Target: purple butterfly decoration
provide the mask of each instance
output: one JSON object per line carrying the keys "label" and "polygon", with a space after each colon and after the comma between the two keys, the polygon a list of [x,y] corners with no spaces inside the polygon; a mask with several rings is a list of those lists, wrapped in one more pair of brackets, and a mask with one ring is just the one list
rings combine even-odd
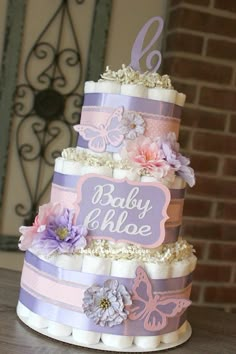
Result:
{"label": "purple butterfly decoration", "polygon": [[123,142],[124,136],[120,131],[120,122],[122,118],[123,114],[123,107],[119,107],[110,116],[105,124],[102,124],[97,127],[92,126],[88,125],[77,125],[73,128],[88,142],[88,146],[92,151],[99,152],[103,152],[106,150],[106,146],[110,144],[115,147],[117,147]]}
{"label": "purple butterfly decoration", "polygon": [[138,267],[136,271],[136,276],[132,290],[132,305],[128,306],[130,320],[144,320],[144,328],[149,331],[159,331],[167,326],[167,319],[173,317],[182,312],[191,304],[191,301],[186,299],[178,298],[167,297],[167,293],[161,296],[158,294],[153,295],[152,287],[151,283],[146,273],[142,267]]}

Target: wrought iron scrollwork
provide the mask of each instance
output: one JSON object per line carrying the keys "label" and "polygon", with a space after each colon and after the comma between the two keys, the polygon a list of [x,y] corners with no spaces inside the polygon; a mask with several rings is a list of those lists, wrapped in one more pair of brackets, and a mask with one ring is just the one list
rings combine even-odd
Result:
{"label": "wrought iron scrollwork", "polygon": [[[23,175],[29,200],[29,204],[18,203],[15,208],[17,215],[23,217],[25,225],[30,225],[34,219],[39,204],[41,200],[51,183],[54,161],[64,146],[72,146],[74,134],[71,126],[79,122],[83,96],[77,92],[81,79],[81,57],[77,38],[73,24],[71,12],[72,1],[62,0],[60,4],[31,49],[25,63],[25,82],[16,87],[13,109],[14,114],[18,117],[16,135],[16,143],[20,168]],[[45,180],[45,169],[51,167],[50,176]],[[73,0],[75,4],[79,5],[83,4],[85,0]],[[65,145],[61,146],[62,138]],[[69,46],[67,41],[69,38]]]}

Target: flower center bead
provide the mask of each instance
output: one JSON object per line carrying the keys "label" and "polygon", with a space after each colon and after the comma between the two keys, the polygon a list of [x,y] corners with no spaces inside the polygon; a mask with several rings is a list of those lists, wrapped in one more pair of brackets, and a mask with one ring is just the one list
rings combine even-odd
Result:
{"label": "flower center bead", "polygon": [[135,123],[131,123],[130,126],[131,129],[135,129],[136,128],[136,124]]}
{"label": "flower center bead", "polygon": [[61,228],[57,228],[55,232],[56,232],[56,233],[59,237],[62,241],[63,240],[67,237],[69,232],[67,228],[65,227],[59,227]]}
{"label": "flower center bead", "polygon": [[109,308],[111,304],[109,300],[106,298],[102,298],[100,302],[99,307],[105,310]]}

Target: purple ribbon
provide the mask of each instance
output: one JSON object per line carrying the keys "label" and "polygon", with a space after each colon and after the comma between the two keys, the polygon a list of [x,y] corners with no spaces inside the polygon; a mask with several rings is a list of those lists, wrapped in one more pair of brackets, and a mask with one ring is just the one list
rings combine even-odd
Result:
{"label": "purple ribbon", "polygon": [[147,336],[159,335],[177,330],[186,320],[186,311],[180,316],[168,319],[168,323],[166,327],[160,331],[152,332],[148,331],[143,328],[143,321],[133,321],[127,320],[125,327],[123,324],[112,327],[101,327],[97,325],[87,318],[86,315],[80,312],[71,310],[56,304],[51,303],[34,296],[26,291],[25,289],[21,288],[20,290],[19,301],[29,309],[35,313],[49,320],[53,321],[70,326],[74,328],[102,333],[121,335],[138,336],[138,335]]}
{"label": "purple ribbon", "polygon": [[125,95],[118,94],[104,93],[89,93],[84,95],[84,107],[88,106],[111,107],[114,108],[122,106],[126,110],[146,113],[165,116],[172,117],[180,119],[181,115],[182,107],[169,102],[164,102],[151,99],[144,98]]}
{"label": "purple ribbon", "polygon": [[[117,280],[123,284],[127,289],[131,291],[133,284],[134,279],[130,278],[121,278],[116,276],[106,275],[99,275],[70,270],[61,268],[47,262],[39,258],[31,252],[27,251],[25,255],[25,261],[32,266],[41,271],[59,280],[77,283],[89,286],[96,284],[102,286],[107,279],[112,279]],[[154,292],[173,291],[186,288],[192,281],[192,272],[186,276],[167,279],[150,279]]]}
{"label": "purple ribbon", "polygon": [[69,175],[57,172],[54,172],[53,178],[53,182],[52,183],[68,188],[72,188],[76,193],[76,188],[79,181],[80,177],[79,175]]}
{"label": "purple ribbon", "polygon": [[[88,141],[86,140],[80,135],[81,136],[78,136],[77,142],[77,146],[88,149]],[[106,147],[106,152],[114,153],[118,153],[120,151],[121,145],[117,147],[114,146],[110,144],[107,144]]]}
{"label": "purple ribbon", "polygon": [[[80,177],[79,175],[69,175],[57,172],[54,172],[53,181],[53,183],[67,188],[71,188],[75,190],[79,181]],[[171,199],[184,199],[185,189],[170,189]]]}

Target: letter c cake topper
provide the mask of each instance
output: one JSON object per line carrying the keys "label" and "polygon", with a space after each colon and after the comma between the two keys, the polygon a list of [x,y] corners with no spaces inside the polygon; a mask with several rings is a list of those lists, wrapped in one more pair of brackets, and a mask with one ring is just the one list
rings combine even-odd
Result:
{"label": "letter c cake topper", "polygon": [[[157,16],[156,16],[147,21],[138,34],[134,42],[131,53],[131,63],[129,64],[133,69],[141,72],[140,63],[141,58],[146,54],[158,39],[163,29],[164,23],[163,19],[161,17]],[[146,66],[148,70],[148,71],[155,72],[160,68],[161,62],[162,57],[160,51],[156,50],[152,50],[147,56],[146,61]],[[147,46],[143,49],[143,46],[146,35],[149,29],[154,22],[158,22],[158,28],[155,34]],[[153,66],[152,61],[154,56],[158,56],[158,60],[155,66]]]}

